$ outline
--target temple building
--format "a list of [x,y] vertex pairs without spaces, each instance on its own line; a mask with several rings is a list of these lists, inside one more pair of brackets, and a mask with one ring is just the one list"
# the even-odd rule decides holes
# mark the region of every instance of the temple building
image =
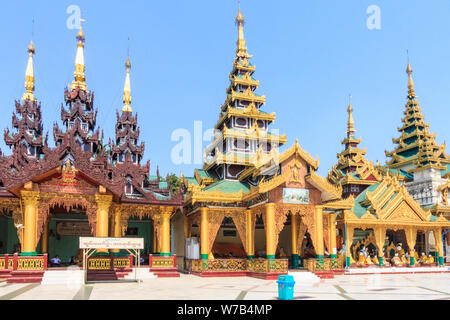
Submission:
[[[0,157],[0,231],[1,252],[9,254],[20,253],[12,273],[20,282],[23,272],[37,271],[34,278],[38,279],[47,263],[41,254],[47,254],[52,257],[59,255],[64,262],[79,255],[78,236],[113,237],[140,236],[145,239],[145,253],[157,253],[172,265],[170,218],[182,206],[183,190],[173,191],[169,182],[158,175],[150,175],[150,161],[142,166],[144,143],[139,144],[139,129],[136,116],[131,110],[130,60],[127,58],[122,114],[117,113],[116,138],[107,145],[103,145],[103,134],[96,125],[97,111],[94,107],[94,93],[88,90],[86,82],[84,56],[85,38],[81,27],[77,38],[74,79],[71,85],[64,91],[65,105],[61,105],[61,119],[64,127],[60,128],[56,123],[53,129],[55,147],[49,147],[42,123],[41,106],[34,96],[34,85],[33,56],[36,52],[32,42],[28,49],[29,57],[25,78],[26,91],[21,102],[16,101],[16,111],[12,118],[13,131],[5,130],[5,143],[12,148],[12,155]],[[108,252],[97,252],[88,263],[94,269],[110,269],[114,260],[107,260]],[[128,257],[121,259],[123,252],[113,251],[115,256],[114,265],[130,266]],[[8,258],[2,258],[0,262],[8,269]]]
[[[366,159],[366,149],[360,149],[361,139],[355,137],[354,109],[350,101],[347,108],[348,120],[342,151],[337,154],[337,162],[325,178],[318,175],[320,160],[303,149],[297,140],[282,152],[288,138],[270,129],[277,115],[265,111],[265,96],[258,94],[259,85],[244,36],[244,18],[239,7],[237,18],[237,46],[224,102],[221,106],[213,140],[205,149],[203,167],[195,170],[191,176],[181,175],[180,189],[170,184],[169,178],[150,174],[150,161],[144,162],[145,143],[141,141],[137,114],[133,112],[131,90],[131,61],[128,55],[125,65],[125,78],[121,110],[116,112],[115,137],[104,144],[104,133],[97,125],[97,110],[94,106],[94,93],[87,88],[84,59],[85,37],[81,27],[77,37],[74,80],[65,90],[61,113],[62,127],[55,123],[53,130],[55,146],[49,147],[42,123],[41,105],[34,96],[35,80],[33,67],[34,45],[30,43],[25,78],[25,91],[12,116],[12,129],[5,129],[4,140],[13,151],[9,157],[0,153],[0,254],[0,277],[7,277],[9,282],[40,282],[47,268],[48,258],[58,255],[65,261],[77,257],[80,262],[79,237],[115,238],[134,237],[144,238],[143,256],[148,257],[149,269],[159,276],[177,276],[180,269],[199,276],[249,276],[272,280],[292,269],[305,268],[325,278],[371,266],[375,268],[398,267],[435,267],[438,273],[445,262],[444,234],[449,227],[450,158],[445,154],[445,145],[437,145],[425,122],[415,94],[411,67],[408,63],[408,99],[399,138],[394,140],[396,150],[385,153],[390,159],[384,167]],[[122,275],[131,270],[134,258],[123,251],[99,249],[91,257],[83,256],[87,270],[103,279],[117,279],[116,271]]]
[[445,144],[439,145],[435,142],[436,134],[431,134],[429,130],[429,123],[426,123],[415,92],[411,66],[408,62],[407,70],[408,78],[408,91],[404,114],[405,115],[402,119],[402,125],[398,130],[401,134],[399,137],[392,140],[395,145],[395,150],[388,152],[387,150],[385,155],[391,159],[386,163],[387,169],[390,173],[397,174],[399,179],[404,182],[407,189],[414,199],[418,201],[422,207],[429,209],[435,214],[442,213],[450,220],[450,206],[448,202],[448,198],[450,171],[450,158],[445,151]]
[[345,147],[343,151],[337,155],[338,162],[329,173],[328,179],[332,184],[341,186],[343,190],[342,197],[347,206],[335,211],[338,232],[342,240],[339,247],[341,261],[345,260],[345,266],[350,267],[365,267],[371,265],[386,266],[392,262],[396,266],[413,266],[418,263],[419,258],[417,252],[428,251],[423,240],[426,233],[433,234],[436,241],[437,260],[443,265],[442,229],[449,226],[447,220],[441,215],[433,215],[430,210],[425,210],[411,196],[395,175],[386,171],[379,165],[375,166],[365,158],[366,151],[357,147],[361,140],[354,137],[353,107],[349,103],[348,110],[347,137],[341,142]]

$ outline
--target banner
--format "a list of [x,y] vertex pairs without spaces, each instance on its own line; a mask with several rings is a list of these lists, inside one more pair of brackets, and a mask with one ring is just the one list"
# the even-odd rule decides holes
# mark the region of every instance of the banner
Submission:
[[309,204],[309,190],[307,189],[284,188],[283,188],[283,203],[292,204]]
[[144,249],[144,238],[111,238],[89,237],[80,237],[80,244],[79,248],[82,249]]
[[61,236],[70,236],[89,237],[92,235],[90,226],[88,221],[59,221],[61,222],[56,222],[56,233]]

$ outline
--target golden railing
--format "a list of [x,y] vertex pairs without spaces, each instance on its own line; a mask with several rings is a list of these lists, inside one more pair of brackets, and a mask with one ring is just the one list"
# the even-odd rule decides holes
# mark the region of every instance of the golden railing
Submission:
[[176,268],[176,255],[170,256],[157,256],[150,254],[149,257],[149,267],[152,268]]
[[110,270],[111,268],[111,260],[109,257],[105,258],[99,258],[92,258],[88,259],[88,270]]
[[47,254],[35,256],[19,256],[17,252],[13,255],[5,255],[0,258],[0,270],[23,271],[45,271],[47,268],[47,260],[48,256]]
[[312,272],[329,271],[337,269],[344,269],[343,262],[343,260],[336,258],[332,258],[316,259],[310,258],[312,259],[306,259],[304,262],[304,267],[308,270]]
[[278,273],[283,274],[288,272],[288,259],[216,259],[210,260],[206,259],[202,260],[185,260],[185,268],[194,272],[202,273],[213,272],[238,272],[261,273]]

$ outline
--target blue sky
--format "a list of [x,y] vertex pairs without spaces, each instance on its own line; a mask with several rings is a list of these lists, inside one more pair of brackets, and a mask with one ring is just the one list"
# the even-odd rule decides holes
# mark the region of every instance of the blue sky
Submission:
[[[408,0],[285,1],[241,0],[241,8],[246,21],[245,32],[246,44],[256,66],[255,76],[260,82],[259,93],[266,95],[265,111],[276,112],[277,118],[272,128],[287,134],[289,147],[297,137],[302,147],[314,156],[319,155],[321,161],[319,173],[325,175],[335,162],[346,130],[348,96],[351,92],[357,136],[362,136],[362,147],[367,149],[367,159],[385,161],[384,149],[392,149],[392,138],[397,137],[406,100],[407,77],[405,73],[408,48],[418,98],[432,133],[437,132],[437,142],[450,141],[448,93],[450,89],[450,2],[446,0],[429,2]],[[0,30],[3,45],[0,54],[0,102],[3,115],[0,119],[0,128],[11,127],[11,114],[14,109],[14,101],[22,96],[28,46],[34,17],[36,96],[42,103],[44,130],[49,131],[50,143],[53,147],[53,122],[61,126],[60,111],[65,86],[72,81],[76,46],[75,37],[78,30],[69,30],[65,24],[70,15],[66,11],[70,5],[79,5],[84,19],[86,73],[88,89],[95,91],[95,105],[99,110],[97,123],[104,131],[106,139],[114,137],[115,111],[121,109],[128,37],[131,37],[131,62],[132,108],[138,115],[142,140],[146,142],[145,160],[150,159],[152,174],[159,164],[161,174],[172,172],[190,175],[199,164],[176,165],[171,162],[171,151],[177,142],[170,141],[174,129],[183,128],[193,132],[194,121],[203,120],[203,130],[212,127],[218,119],[219,107],[223,102],[236,46],[237,32],[234,21],[237,11],[237,1],[226,0],[158,1],[46,1],[4,2]],[[369,30],[365,24],[369,16],[366,11],[371,4],[380,7],[381,30]],[[4,154],[11,154],[1,138],[0,146]]]

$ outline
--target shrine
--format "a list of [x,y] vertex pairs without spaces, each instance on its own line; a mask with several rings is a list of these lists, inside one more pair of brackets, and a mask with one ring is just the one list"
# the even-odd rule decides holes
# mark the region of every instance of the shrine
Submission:
[[[168,180],[161,177],[158,170],[156,175],[150,175],[150,162],[143,164],[144,143],[138,143],[139,133],[137,117],[131,109],[130,58],[125,62],[126,72],[122,112],[117,112],[116,133],[115,139],[104,146],[103,133],[96,125],[97,111],[94,107],[94,93],[88,90],[85,77],[84,53],[85,37],[81,28],[77,36],[77,48],[73,83],[64,91],[65,105],[61,106],[62,129],[55,123],[53,130],[55,147],[50,147],[47,142],[48,135],[44,135],[41,114],[41,105],[34,96],[34,83],[33,56],[35,52],[32,41],[28,49],[29,55],[25,78],[26,91],[21,100],[17,101],[12,120],[13,131],[5,130],[5,143],[12,148],[11,156],[0,156],[0,183],[1,233],[2,251],[8,254],[0,259],[1,273],[7,274],[9,282],[19,282],[34,279],[37,283],[47,267],[48,260],[47,255],[60,257],[65,261],[71,259],[80,262],[79,236],[109,237],[125,237],[130,224],[134,223],[135,235],[142,234],[145,239],[145,254],[155,253],[171,267],[175,258],[171,253],[170,240],[170,220],[172,215],[181,208],[183,196],[182,191],[173,191]],[[96,263],[95,259],[102,259],[114,255],[114,267],[121,268],[132,267],[127,256],[120,260],[124,253],[117,250],[98,250],[89,262],[89,266],[108,269],[112,268],[112,262],[107,265]]]

